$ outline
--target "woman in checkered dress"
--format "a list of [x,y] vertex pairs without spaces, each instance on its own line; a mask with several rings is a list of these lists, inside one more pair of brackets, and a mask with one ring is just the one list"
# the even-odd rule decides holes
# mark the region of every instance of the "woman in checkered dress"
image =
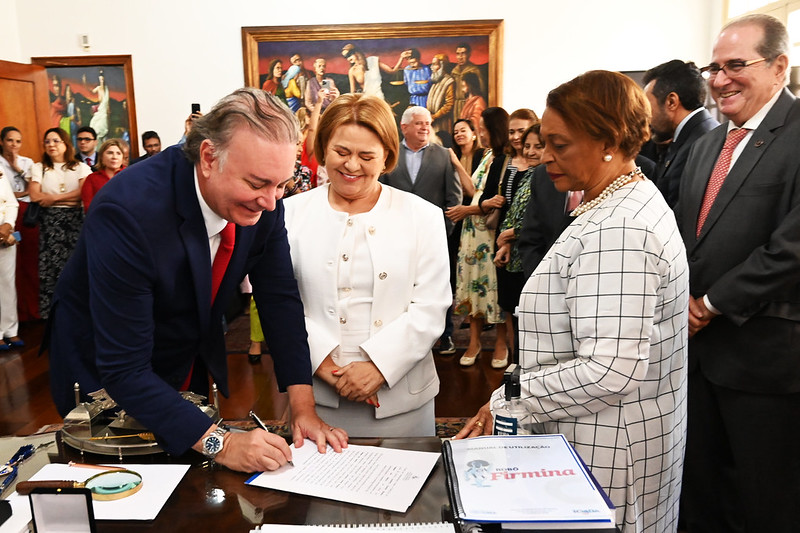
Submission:
[[[623,533],[676,531],[686,427],[686,363],[688,292],[688,273],[685,251],[673,214],[655,186],[635,166],[633,161],[648,133],[650,109],[644,94],[629,78],[617,73],[593,70],[551,91],[540,131],[546,146],[542,159],[557,190],[584,190],[584,202],[573,212],[574,222],[563,232],[526,283],[520,301],[520,363],[524,369],[522,395],[533,404],[533,432],[565,434],[617,507],[617,523]],[[491,433],[492,419],[488,404],[466,426],[460,437]]]

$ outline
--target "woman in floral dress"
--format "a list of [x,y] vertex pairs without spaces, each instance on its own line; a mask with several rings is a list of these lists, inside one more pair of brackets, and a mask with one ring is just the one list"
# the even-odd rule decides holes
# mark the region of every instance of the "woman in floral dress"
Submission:
[[[495,153],[501,154],[508,137],[508,113],[498,106],[485,109],[479,122],[479,134],[482,144],[492,148],[487,150],[472,177],[475,188],[474,202],[468,206],[455,206],[447,209],[447,216],[455,222],[463,219],[463,224],[457,264],[457,275],[455,305],[455,315],[470,315],[470,343],[459,362],[463,366],[472,366],[482,350],[480,336],[485,322],[498,324],[495,352],[502,353],[506,350],[504,315],[497,303],[497,289],[496,270],[494,264],[494,230],[486,229],[486,216],[477,204],[486,182]],[[498,195],[496,201],[503,202],[503,197]]]

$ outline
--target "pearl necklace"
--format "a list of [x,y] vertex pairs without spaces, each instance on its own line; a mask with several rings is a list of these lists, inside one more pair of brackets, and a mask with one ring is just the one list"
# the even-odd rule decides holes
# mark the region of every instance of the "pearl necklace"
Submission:
[[636,167],[634,170],[627,174],[620,176],[613,181],[595,198],[588,202],[579,204],[569,215],[573,217],[576,217],[594,208],[612,195],[616,191],[639,176],[644,177],[640,167]]

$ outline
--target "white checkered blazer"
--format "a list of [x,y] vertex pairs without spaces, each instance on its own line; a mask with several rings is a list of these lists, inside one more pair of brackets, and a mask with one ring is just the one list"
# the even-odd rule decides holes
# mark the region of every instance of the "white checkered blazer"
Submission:
[[646,180],[626,185],[597,207],[578,217],[562,234],[524,286],[520,302],[520,361],[523,368],[523,396],[532,402],[537,432],[565,434],[610,496],[617,509],[617,521],[623,533],[676,531],[686,426],[688,271],[685,249],[672,212],[653,183]]

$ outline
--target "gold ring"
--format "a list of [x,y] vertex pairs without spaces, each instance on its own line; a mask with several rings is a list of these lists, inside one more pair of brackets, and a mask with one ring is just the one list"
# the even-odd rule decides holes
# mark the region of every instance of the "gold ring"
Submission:
[[481,421],[477,421],[475,424],[476,427],[481,428],[484,426],[483,422]]

